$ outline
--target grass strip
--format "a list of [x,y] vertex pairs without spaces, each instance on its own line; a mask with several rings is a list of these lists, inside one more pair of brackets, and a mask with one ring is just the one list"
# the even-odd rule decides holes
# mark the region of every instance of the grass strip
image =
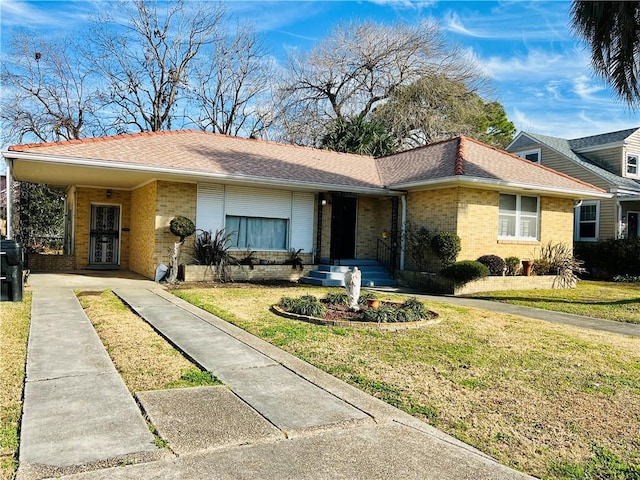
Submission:
[[220,381],[209,372],[203,371],[196,365],[186,358],[142,319],[134,313],[110,290],[100,292],[81,292],[77,294],[81,304],[128,388],[133,393],[140,391],[211,385],[221,385]]
[[19,424],[22,411],[22,397],[24,385],[27,342],[30,322],[31,292],[25,292],[23,302],[0,302],[0,417],[1,421],[0,432],[0,477],[7,480],[13,478],[18,464],[17,453],[19,442]]
[[479,298],[517,305],[533,307],[549,310],[623,322],[640,324],[640,283],[621,283],[586,281],[580,281],[575,289],[549,289],[514,291],[483,292],[471,295],[472,297]]

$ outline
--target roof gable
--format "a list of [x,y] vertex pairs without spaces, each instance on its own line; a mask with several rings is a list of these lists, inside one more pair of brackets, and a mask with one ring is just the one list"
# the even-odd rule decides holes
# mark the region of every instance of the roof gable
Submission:
[[634,133],[640,129],[640,128],[636,127],[634,128],[613,132],[579,138],[568,140],[569,144],[572,149],[578,151],[583,149],[607,145],[614,143],[622,142]]
[[467,137],[461,136],[453,139],[435,143],[409,151],[377,159],[379,169],[382,178],[390,188],[405,188],[431,182],[440,179],[472,179],[480,183],[484,180],[488,184],[531,185],[542,189],[571,191],[586,190],[596,193],[604,191],[597,187],[546,167],[534,163]]

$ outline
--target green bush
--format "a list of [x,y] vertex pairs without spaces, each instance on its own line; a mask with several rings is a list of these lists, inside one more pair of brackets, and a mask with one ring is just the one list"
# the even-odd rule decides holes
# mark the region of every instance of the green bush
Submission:
[[419,271],[428,271],[429,259],[431,252],[430,244],[431,236],[430,232],[425,227],[415,228],[412,224],[408,223],[405,230],[406,248],[409,255],[413,260],[416,266]]
[[623,239],[612,239],[596,242],[580,242],[575,244],[575,256],[584,261],[585,267],[592,277],[597,278],[609,279],[615,276],[623,275],[640,276],[640,237],[635,238]]
[[326,310],[325,306],[313,295],[305,295],[298,298],[287,297],[283,297],[278,304],[284,310],[295,314],[321,318],[324,317]]
[[324,298],[325,302],[332,305],[346,305],[348,301],[348,297],[346,292],[328,292]]
[[520,258],[513,256],[505,258],[505,262],[507,270],[507,275],[514,276],[517,274],[520,268],[521,262]]
[[462,285],[471,281],[488,276],[490,274],[488,267],[479,262],[466,260],[454,263],[444,268],[441,273],[442,276],[453,281],[457,285]]
[[431,242],[431,247],[436,255],[445,267],[454,263],[461,249],[461,239],[455,232],[441,232],[432,237]]
[[500,257],[496,255],[483,255],[477,259],[477,261],[488,267],[491,275],[497,276],[501,276],[505,272],[506,266],[505,260]]
[[186,237],[193,235],[196,230],[194,223],[186,217],[182,216],[175,216],[170,222],[170,230],[172,234],[179,237],[182,243]]

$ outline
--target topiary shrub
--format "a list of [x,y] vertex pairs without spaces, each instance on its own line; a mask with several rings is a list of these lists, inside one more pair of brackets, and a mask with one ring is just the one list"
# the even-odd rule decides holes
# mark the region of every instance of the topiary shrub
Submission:
[[431,247],[436,255],[445,267],[454,263],[461,249],[461,239],[455,232],[441,232],[432,237],[431,242]]
[[488,276],[490,274],[488,267],[479,262],[466,260],[454,263],[444,268],[441,272],[441,276],[453,281],[457,285],[462,285],[471,281]]
[[509,257],[508,256],[505,260],[507,271],[506,270],[507,275],[513,276],[517,275],[518,272],[520,268],[521,262],[520,258],[513,256]]
[[196,230],[194,223],[188,218],[183,216],[176,216],[170,221],[170,225],[169,227],[172,234],[179,237],[181,242],[184,242],[185,238],[191,236]]
[[476,260],[489,268],[490,274],[496,276],[500,276],[504,274],[506,268],[506,264],[504,260],[500,257],[496,255],[483,255]]

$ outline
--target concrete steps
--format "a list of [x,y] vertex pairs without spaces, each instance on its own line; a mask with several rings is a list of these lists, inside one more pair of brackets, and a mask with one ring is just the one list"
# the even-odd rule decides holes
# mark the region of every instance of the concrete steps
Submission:
[[378,262],[374,260],[357,260],[342,260],[340,265],[320,264],[316,270],[311,271],[305,276],[300,279],[301,283],[320,286],[334,286],[339,287],[345,285],[344,276],[346,272],[357,266],[362,271],[362,287],[371,286],[396,286],[397,284],[385,268]]

